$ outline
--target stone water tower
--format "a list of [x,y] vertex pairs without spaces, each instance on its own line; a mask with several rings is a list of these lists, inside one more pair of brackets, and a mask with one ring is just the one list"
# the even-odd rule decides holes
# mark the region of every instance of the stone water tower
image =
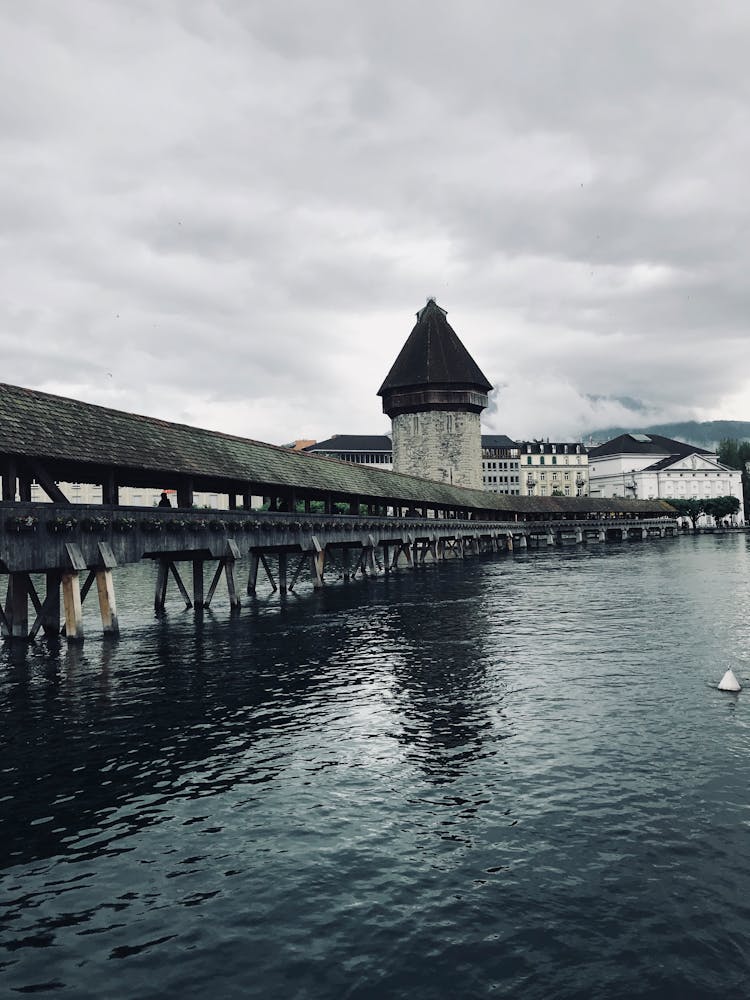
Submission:
[[393,463],[394,471],[417,475],[441,482],[482,489],[482,467],[480,413],[487,406],[490,384],[447,321],[447,314],[431,297],[417,315],[417,322],[378,392],[383,401],[383,411],[392,419]]

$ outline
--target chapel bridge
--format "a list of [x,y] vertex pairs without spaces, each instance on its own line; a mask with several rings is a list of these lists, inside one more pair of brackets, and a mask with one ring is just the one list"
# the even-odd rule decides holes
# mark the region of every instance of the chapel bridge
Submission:
[[[64,632],[69,640],[83,639],[81,604],[95,582],[105,634],[118,634],[112,569],[119,565],[151,558],[156,564],[155,608],[162,609],[171,577],[188,606],[207,607],[224,576],[231,606],[239,607],[238,568],[248,565],[247,592],[254,595],[260,568],[280,593],[292,589],[301,575],[320,588],[331,565],[343,580],[483,552],[511,551],[528,545],[659,536],[676,533],[675,511],[665,502],[583,497],[519,497],[463,488],[372,467],[346,463],[233,436],[133,414],[0,383],[0,574],[7,577],[6,599],[0,609],[3,636],[31,640],[42,630],[46,635],[59,635],[63,591]],[[176,490],[177,508],[121,506],[118,492],[123,486]],[[101,485],[102,505],[73,504],[60,487],[61,482]],[[228,495],[229,510],[194,509],[193,496],[196,490]],[[32,502],[32,483],[38,484],[52,502]],[[253,509],[253,497],[268,500],[268,510]],[[35,574],[43,574],[44,594],[38,592]],[[186,583],[178,564],[192,567]],[[206,563],[214,571],[205,589]]]

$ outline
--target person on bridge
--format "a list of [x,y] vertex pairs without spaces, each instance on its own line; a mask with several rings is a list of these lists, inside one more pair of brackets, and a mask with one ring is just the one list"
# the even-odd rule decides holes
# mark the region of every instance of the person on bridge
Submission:
[[171,508],[172,505],[166,492],[162,492],[160,500],[157,507],[166,507]]

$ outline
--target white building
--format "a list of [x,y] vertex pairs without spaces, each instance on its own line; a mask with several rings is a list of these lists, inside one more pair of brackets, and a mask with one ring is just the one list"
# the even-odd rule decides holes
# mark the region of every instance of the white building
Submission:
[[520,472],[521,495],[536,496],[586,496],[589,492],[589,474],[587,449],[579,442],[562,442],[534,441],[532,442],[519,442]]
[[737,520],[741,524],[744,518],[741,472],[721,465],[715,453],[692,445],[653,434],[634,434],[623,434],[595,448],[589,449],[589,473],[591,494],[605,497],[631,497],[641,499],[709,499],[721,496],[734,496],[741,502]]
[[391,438],[387,435],[366,435],[334,434],[331,438],[318,442],[313,442],[303,448],[304,451],[358,464],[369,465],[376,465],[384,469],[392,469],[393,462]]

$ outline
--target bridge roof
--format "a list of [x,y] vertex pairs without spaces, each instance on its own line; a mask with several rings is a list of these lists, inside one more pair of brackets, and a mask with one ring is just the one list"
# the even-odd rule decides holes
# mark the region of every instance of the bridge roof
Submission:
[[369,466],[353,464],[235,436],[148,417],[7,384],[0,384],[0,461],[5,457],[40,460],[54,478],[64,481],[101,483],[103,471],[115,469],[120,485],[149,484],[160,488],[169,487],[178,476],[192,476],[199,483],[209,483],[218,491],[240,490],[249,483],[258,488],[292,487],[315,496],[330,493],[340,497],[358,497],[365,501],[397,502],[494,511],[501,515],[566,512],[577,513],[598,512],[671,513],[665,502],[618,499],[519,497],[462,488]]

